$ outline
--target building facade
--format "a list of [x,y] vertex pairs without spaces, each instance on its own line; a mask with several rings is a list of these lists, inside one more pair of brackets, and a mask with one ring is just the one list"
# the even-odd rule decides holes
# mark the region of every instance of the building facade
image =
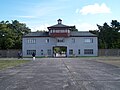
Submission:
[[32,32],[28,34],[23,36],[22,45],[23,58],[24,57],[31,57],[32,53],[34,52],[36,55],[36,57],[42,57],[46,56],[53,57],[62,57],[79,56],[97,56],[98,54],[98,40],[97,36],[89,32],[83,31],[76,31],[76,30],[75,26],[69,26],[62,24],[62,20],[60,18],[58,21],[58,24],[48,27],[49,32]]

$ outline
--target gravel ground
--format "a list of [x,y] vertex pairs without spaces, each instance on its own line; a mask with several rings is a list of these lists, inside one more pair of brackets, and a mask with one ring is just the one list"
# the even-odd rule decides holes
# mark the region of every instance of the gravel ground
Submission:
[[[94,57],[88,58],[84,57],[86,58],[38,58],[34,61],[32,61],[26,64],[0,71],[0,90],[120,90],[120,68],[116,66],[109,64],[104,63],[101,61],[106,61],[109,59],[105,57]],[[112,61],[113,59],[117,61],[119,61],[119,58],[114,57],[110,58],[110,57],[108,58]]]

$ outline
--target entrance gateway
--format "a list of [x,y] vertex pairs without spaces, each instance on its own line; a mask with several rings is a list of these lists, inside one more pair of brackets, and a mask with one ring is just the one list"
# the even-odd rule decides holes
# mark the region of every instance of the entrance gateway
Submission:
[[98,41],[97,36],[89,32],[83,31],[78,31],[75,26],[70,26],[62,24],[62,20],[61,19],[57,19],[58,23],[52,26],[47,27],[48,29],[48,31],[41,32],[31,32],[23,36],[22,43],[22,49],[23,57],[31,57],[33,52],[37,53],[36,54],[36,57],[42,57],[46,56],[53,57],[51,56],[57,57],[61,57],[82,56],[97,56],[98,52]]
[[67,57],[67,47],[65,46],[54,46],[53,49],[53,56],[56,57]]

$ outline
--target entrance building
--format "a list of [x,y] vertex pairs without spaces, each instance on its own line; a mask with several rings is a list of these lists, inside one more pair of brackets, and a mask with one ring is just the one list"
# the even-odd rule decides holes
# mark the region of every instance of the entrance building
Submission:
[[88,31],[78,31],[75,26],[69,26],[62,24],[62,20],[60,19],[58,19],[58,23],[55,25],[48,27],[48,31],[44,32],[31,32],[26,35],[23,36],[22,45],[23,58],[24,57],[31,57],[31,56],[33,52],[35,53],[37,57],[46,57],[44,56],[51,57],[63,57],[80,56],[97,56],[98,54],[98,41],[97,36],[93,34]]

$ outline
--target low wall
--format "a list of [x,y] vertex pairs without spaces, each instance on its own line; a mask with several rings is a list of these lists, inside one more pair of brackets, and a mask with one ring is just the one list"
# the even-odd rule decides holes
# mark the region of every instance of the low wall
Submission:
[[0,57],[6,57],[10,58],[14,57],[18,57],[18,52],[21,50],[16,49],[18,50],[11,49],[9,50],[0,50]]
[[120,49],[99,49],[98,54],[100,56],[120,56]]

